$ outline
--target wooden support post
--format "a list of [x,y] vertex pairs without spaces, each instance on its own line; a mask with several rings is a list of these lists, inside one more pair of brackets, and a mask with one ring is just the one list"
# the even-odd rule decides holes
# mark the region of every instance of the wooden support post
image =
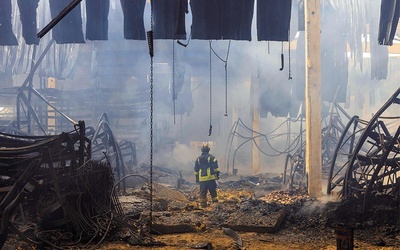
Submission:
[[321,114],[321,69],[320,46],[320,0],[305,0],[305,29],[306,81],[306,92],[305,94],[306,114],[306,168],[308,175],[308,190],[310,197],[317,197],[322,195],[322,160],[321,139],[322,135]]
[[[56,121],[56,113],[53,107],[49,106],[47,108],[47,130],[49,134],[56,134],[57,130],[57,128],[56,126],[58,125]],[[57,87],[57,82],[56,78],[50,77],[49,77],[47,81],[47,88],[56,89]],[[55,106],[56,106],[56,102],[54,101],[48,101]]]
[[254,136],[257,136],[259,131],[259,79],[252,77],[251,84],[251,94],[252,110],[251,115],[252,113],[252,129],[254,132],[252,133],[254,138],[252,144],[252,174],[255,175],[259,173],[260,169],[260,159],[259,155],[260,153],[258,148],[255,144],[259,145],[259,138]]

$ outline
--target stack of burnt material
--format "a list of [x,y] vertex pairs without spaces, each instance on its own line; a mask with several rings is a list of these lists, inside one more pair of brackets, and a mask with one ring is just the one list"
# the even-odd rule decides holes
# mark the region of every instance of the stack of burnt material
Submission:
[[[5,134],[0,134],[0,214],[1,218],[0,237],[0,249],[6,243],[9,236],[14,235],[29,243],[42,247],[49,247],[57,249],[67,246],[97,244],[114,231],[123,228],[131,232],[137,232],[138,226],[125,217],[115,191],[114,177],[111,168],[107,162],[94,161],[91,157],[91,142],[85,135],[84,123],[80,123],[75,131],[52,136],[16,136]],[[140,239],[139,235],[135,235],[135,239]]]

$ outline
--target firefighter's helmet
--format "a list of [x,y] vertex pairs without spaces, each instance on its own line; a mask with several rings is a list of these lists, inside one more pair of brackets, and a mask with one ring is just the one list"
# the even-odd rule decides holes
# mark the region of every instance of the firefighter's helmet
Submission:
[[201,151],[204,152],[209,152],[210,150],[210,148],[208,144],[206,143],[205,142],[202,146]]

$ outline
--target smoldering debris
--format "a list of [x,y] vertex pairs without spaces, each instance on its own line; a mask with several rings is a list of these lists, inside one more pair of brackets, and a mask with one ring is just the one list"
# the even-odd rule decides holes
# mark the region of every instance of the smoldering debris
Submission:
[[17,136],[1,134],[1,144],[0,154],[2,165],[0,172],[1,179],[0,206],[0,211],[2,222],[0,234],[0,246],[4,245],[10,235],[16,235],[25,242],[40,247],[60,248],[65,246],[72,247],[86,246],[90,244],[99,244],[106,238],[118,237],[119,232],[126,229],[130,232],[129,237],[134,239],[135,244],[147,244],[148,238],[145,234],[137,233],[145,230],[146,226],[136,222],[125,215],[118,198],[114,181],[114,174],[109,163],[92,160],[88,140],[84,135],[84,126],[78,131],[51,136]]

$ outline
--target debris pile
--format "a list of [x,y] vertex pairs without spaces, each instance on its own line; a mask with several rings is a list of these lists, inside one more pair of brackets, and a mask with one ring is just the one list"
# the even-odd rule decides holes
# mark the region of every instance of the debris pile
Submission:
[[10,233],[16,234],[23,240],[37,246],[44,247],[60,248],[60,246],[84,246],[90,244],[100,244],[107,237],[111,237],[120,230],[127,228],[135,239],[137,244],[145,244],[147,238],[137,233],[140,226],[124,214],[115,189],[114,174],[109,164],[92,160],[88,140],[84,135],[84,125],[79,132],[63,133],[59,135],[38,137],[30,136],[16,136],[1,134],[1,144],[0,155],[3,165],[0,171],[0,213],[1,217],[0,240],[0,248],[4,245]]
[[288,191],[278,190],[274,191],[269,194],[265,196],[260,198],[260,199],[269,203],[281,204],[284,205],[290,205],[295,203],[299,203],[300,204],[304,201],[309,198],[308,195],[307,191],[303,188],[300,188],[292,190]]

